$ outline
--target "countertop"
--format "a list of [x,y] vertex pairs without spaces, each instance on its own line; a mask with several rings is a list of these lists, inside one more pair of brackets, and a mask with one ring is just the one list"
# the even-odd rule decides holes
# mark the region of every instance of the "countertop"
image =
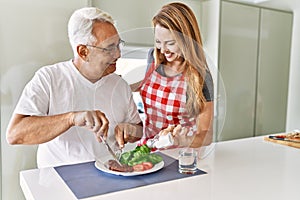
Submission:
[[[255,199],[272,200],[300,200],[299,190],[300,186],[300,149],[264,141],[263,137],[248,138],[221,142],[216,143],[210,147],[211,153],[204,158],[198,161],[198,168],[208,173],[207,174],[150,185],[145,186],[88,198],[84,200],[121,200],[128,199],[132,200],[175,199],[183,199],[188,197],[191,200],[197,200],[201,199],[206,200],[251,200]],[[26,199],[43,200],[58,199],[71,200],[76,198],[72,192],[53,168],[45,168],[43,169],[33,169],[20,172],[20,183]],[[177,150],[169,150],[164,152],[176,158],[177,154]]]

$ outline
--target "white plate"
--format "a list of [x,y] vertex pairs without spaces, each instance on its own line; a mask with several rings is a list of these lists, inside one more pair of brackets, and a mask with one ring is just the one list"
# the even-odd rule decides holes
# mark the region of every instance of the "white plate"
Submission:
[[143,171],[135,172],[121,172],[110,170],[104,165],[105,164],[99,161],[95,161],[95,167],[100,170],[104,172],[116,175],[127,176],[134,176],[146,174],[155,172],[159,170],[164,167],[164,161],[162,161],[153,166],[151,169]]

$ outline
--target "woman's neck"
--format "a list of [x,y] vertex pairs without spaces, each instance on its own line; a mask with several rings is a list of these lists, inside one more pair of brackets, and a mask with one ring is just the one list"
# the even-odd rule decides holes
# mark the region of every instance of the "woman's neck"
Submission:
[[170,77],[176,76],[180,74],[184,71],[184,67],[182,62],[170,62],[166,63],[163,67],[164,67],[164,71],[167,76]]

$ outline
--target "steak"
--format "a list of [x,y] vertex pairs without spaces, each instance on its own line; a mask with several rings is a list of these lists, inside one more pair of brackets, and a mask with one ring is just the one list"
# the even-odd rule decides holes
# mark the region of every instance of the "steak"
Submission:
[[108,166],[110,170],[121,172],[132,172],[134,171],[133,167],[123,164],[124,165],[119,165],[117,161],[113,160],[109,160],[108,162]]

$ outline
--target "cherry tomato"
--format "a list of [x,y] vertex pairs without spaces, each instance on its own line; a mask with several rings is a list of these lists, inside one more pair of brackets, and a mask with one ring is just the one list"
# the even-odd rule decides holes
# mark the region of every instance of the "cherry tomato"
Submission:
[[152,168],[153,166],[154,165],[150,162],[143,162],[142,165],[144,166],[144,170],[148,170]]
[[138,164],[133,166],[134,171],[144,171],[145,169],[144,170],[144,165],[142,164]]

